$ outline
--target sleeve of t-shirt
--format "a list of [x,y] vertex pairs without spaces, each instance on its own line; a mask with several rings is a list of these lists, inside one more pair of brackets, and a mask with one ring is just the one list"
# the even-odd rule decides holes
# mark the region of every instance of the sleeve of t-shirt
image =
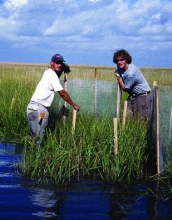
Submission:
[[52,91],[53,89],[55,93],[56,92],[60,91],[64,89],[61,84],[59,79],[57,75],[54,73],[51,77],[51,81]]

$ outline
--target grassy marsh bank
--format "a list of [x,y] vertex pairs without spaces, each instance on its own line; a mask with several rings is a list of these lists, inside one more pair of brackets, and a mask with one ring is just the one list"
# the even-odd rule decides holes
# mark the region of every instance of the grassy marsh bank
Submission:
[[[26,137],[28,133],[26,114],[26,107],[29,102],[37,84],[48,65],[25,65],[11,64],[7,65],[1,64],[0,68],[1,88],[0,86],[1,100],[1,112],[0,127],[1,141],[10,141],[19,142],[25,146],[24,157],[22,165],[23,175],[29,176],[40,181],[50,178],[54,181],[64,183],[68,181],[73,177],[78,178],[85,176],[98,177],[110,181],[119,181],[126,180],[130,181],[132,177],[138,178],[144,176],[145,172],[145,165],[147,161],[147,157],[145,153],[147,142],[146,136],[147,128],[143,129],[143,125],[139,122],[131,123],[126,124],[125,129],[119,123],[118,141],[119,149],[118,156],[115,158],[113,142],[114,138],[113,127],[113,118],[109,115],[107,109],[106,114],[97,116],[93,113],[88,114],[81,106],[81,110],[77,116],[76,132],[72,135],[71,131],[72,117],[72,110],[69,106],[69,116],[66,124],[57,114],[57,106],[60,99],[57,94],[50,110],[51,115],[46,135],[46,139],[44,143],[44,147],[36,147],[30,143]],[[71,79],[81,79],[94,80],[95,67],[97,68],[98,80],[112,81],[116,84],[116,80],[113,74],[115,67],[87,66],[77,66],[71,65],[71,72],[68,77]],[[150,85],[156,80],[162,86],[167,86],[171,87],[172,83],[172,69],[141,68]],[[108,108],[114,109],[114,102],[112,100],[116,99],[114,93],[112,98],[105,92],[105,96],[109,101]],[[86,98],[93,98],[93,94]],[[77,86],[72,89],[77,90]],[[75,96],[71,96],[75,101]]]
[[[70,78],[94,79],[95,68],[97,69],[98,77],[99,80],[113,81],[115,80],[114,75],[113,73],[116,68],[116,66],[98,66],[78,65],[70,65],[71,71],[70,75],[69,73]],[[152,84],[155,79],[161,86],[171,86],[172,84],[172,78],[171,76],[172,72],[172,68],[166,68],[144,67],[140,67],[140,68],[150,85],[152,85]],[[13,68],[22,70],[27,73],[35,71],[34,75],[36,73],[40,74],[40,78],[45,69],[47,68],[49,64],[44,64],[34,63],[36,64],[30,63],[0,63],[0,69],[3,68],[4,70],[7,69],[13,69]]]

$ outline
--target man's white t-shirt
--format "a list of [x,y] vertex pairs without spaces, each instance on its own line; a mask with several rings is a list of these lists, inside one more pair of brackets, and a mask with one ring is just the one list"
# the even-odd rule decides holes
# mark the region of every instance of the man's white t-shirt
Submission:
[[55,92],[63,90],[63,88],[57,75],[52,69],[49,69],[45,71],[40,81],[37,86],[35,91],[31,99],[31,101],[44,105],[46,107],[50,107],[52,103],[54,98],[54,94]]

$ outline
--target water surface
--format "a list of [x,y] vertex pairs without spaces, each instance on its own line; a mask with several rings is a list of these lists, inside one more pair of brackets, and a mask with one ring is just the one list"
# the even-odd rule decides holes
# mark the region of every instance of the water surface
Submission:
[[113,219],[117,220],[122,219],[126,220],[131,219],[131,220],[136,219],[142,220],[151,219],[159,219],[164,220],[172,219],[172,199],[167,197],[166,199],[161,197],[162,190],[157,183],[137,183],[133,186],[127,187],[124,185],[118,185],[108,184],[95,180],[80,180],[80,182],[73,182],[69,185],[64,187],[54,186],[39,187],[34,185],[29,181],[16,174],[18,167],[18,162],[21,158],[21,153],[22,147],[9,144],[1,144],[0,147],[0,220],[6,220],[19,219],[23,220],[50,219],[93,220],[109,220]]

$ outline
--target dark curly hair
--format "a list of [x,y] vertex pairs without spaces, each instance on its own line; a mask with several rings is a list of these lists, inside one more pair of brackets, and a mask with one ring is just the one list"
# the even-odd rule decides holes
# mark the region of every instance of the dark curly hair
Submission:
[[131,64],[132,60],[132,58],[130,54],[125,50],[123,49],[119,50],[118,50],[114,53],[113,58],[113,62],[116,63],[117,63],[118,58],[121,57],[126,60],[127,63],[130,64]]

